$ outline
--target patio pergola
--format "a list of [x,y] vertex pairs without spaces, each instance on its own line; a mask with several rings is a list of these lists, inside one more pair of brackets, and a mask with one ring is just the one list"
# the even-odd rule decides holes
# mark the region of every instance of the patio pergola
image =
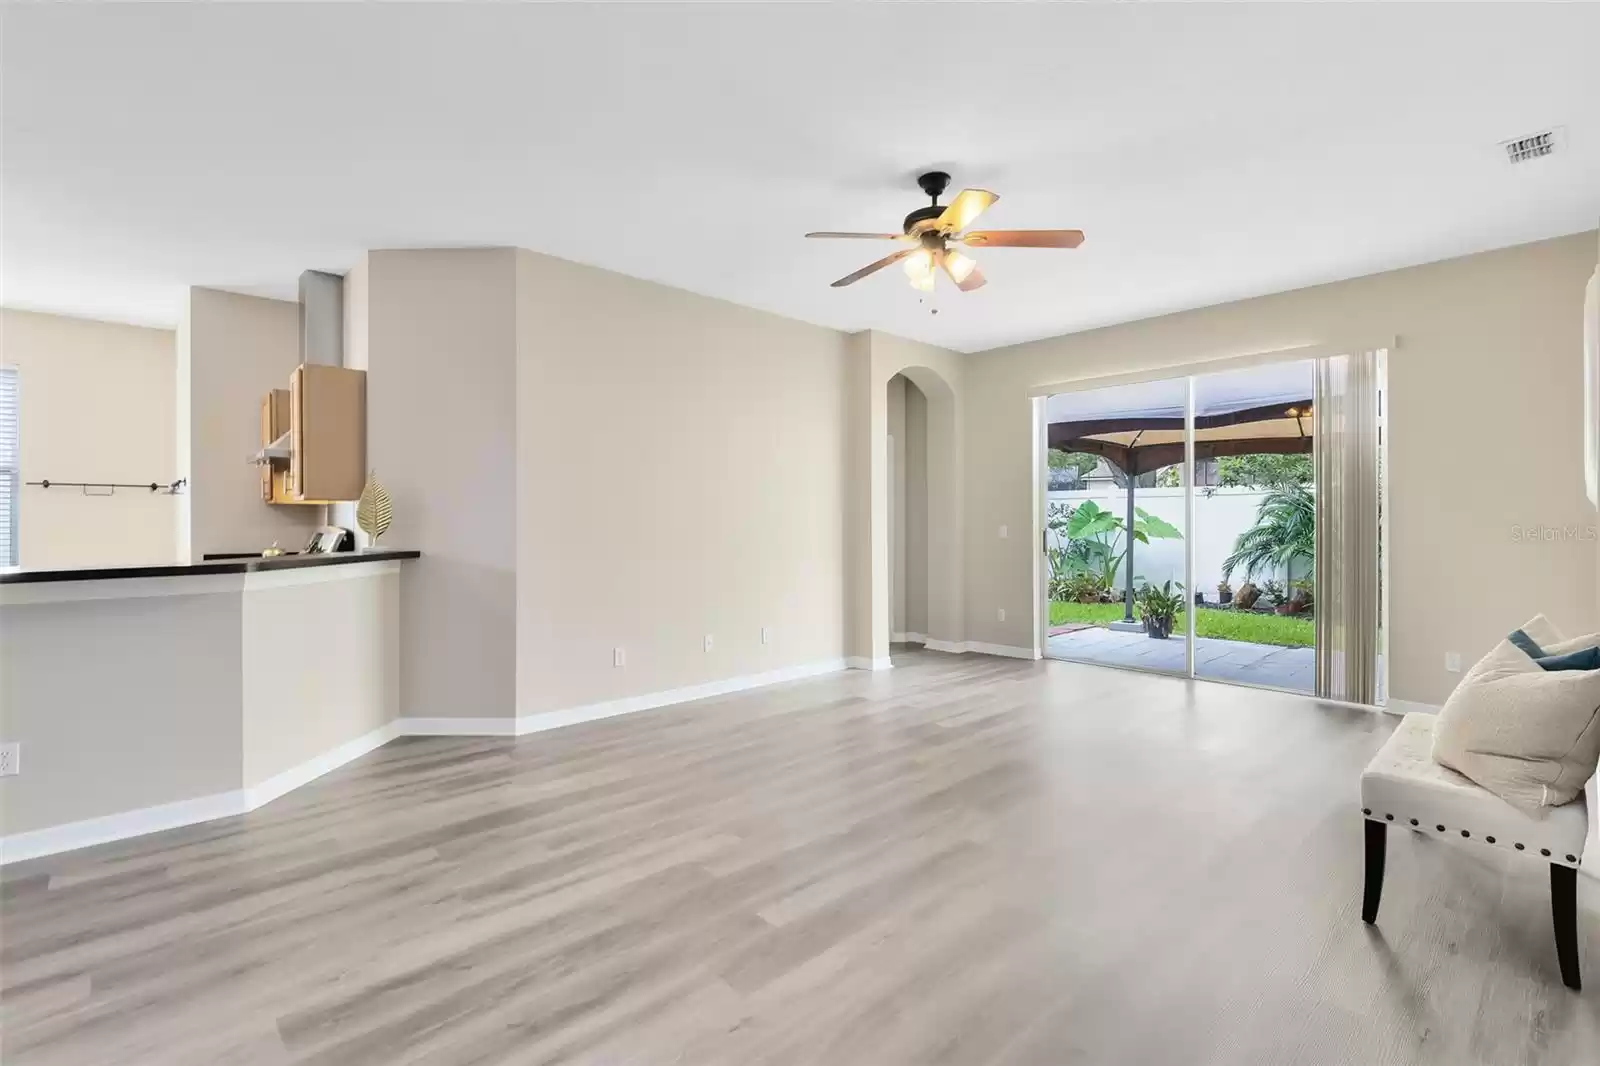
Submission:
[[[1098,455],[1126,475],[1125,533],[1126,539],[1125,622],[1133,623],[1135,479],[1142,474],[1185,462],[1185,417],[1168,415],[1121,415],[1054,423],[1048,425],[1048,448]],[[1310,454],[1313,450],[1311,398],[1194,416],[1194,454],[1195,460],[1254,454]]]

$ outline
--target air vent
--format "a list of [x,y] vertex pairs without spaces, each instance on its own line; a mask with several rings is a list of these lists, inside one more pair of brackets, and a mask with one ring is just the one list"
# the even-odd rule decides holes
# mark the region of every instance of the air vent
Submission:
[[1560,145],[1562,129],[1557,128],[1502,142],[1501,146],[1505,152],[1508,163],[1517,164],[1545,157],[1554,153]]

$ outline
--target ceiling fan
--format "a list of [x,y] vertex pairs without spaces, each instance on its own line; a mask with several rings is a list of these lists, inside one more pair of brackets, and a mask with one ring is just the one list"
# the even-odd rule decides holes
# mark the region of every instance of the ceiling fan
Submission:
[[1074,248],[1083,242],[1084,234],[1077,230],[1020,230],[962,231],[999,198],[994,193],[978,189],[964,189],[945,207],[937,202],[950,183],[950,175],[937,170],[919,176],[918,185],[932,200],[931,206],[920,208],[905,216],[902,234],[824,231],[807,233],[806,238],[891,240],[912,244],[832,283],[832,287],[845,287],[897,262],[901,262],[913,288],[932,292],[937,269],[943,269],[962,291],[972,291],[987,283],[976,262],[955,246],[990,247]]

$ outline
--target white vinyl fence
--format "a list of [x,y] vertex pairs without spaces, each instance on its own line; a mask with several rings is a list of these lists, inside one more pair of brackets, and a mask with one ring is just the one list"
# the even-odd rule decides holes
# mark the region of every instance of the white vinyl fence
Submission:
[[[1254,525],[1260,503],[1267,494],[1264,490],[1232,488],[1197,489],[1195,501],[1195,530],[1187,530],[1183,488],[1135,488],[1134,505],[1182,530],[1186,540],[1153,540],[1148,544],[1135,544],[1135,576],[1158,584],[1167,580],[1183,582],[1187,539],[1195,539],[1195,588],[1204,593],[1208,602],[1214,602],[1224,560],[1234,549],[1236,538]],[[1088,500],[1122,518],[1126,511],[1126,490],[1112,487],[1073,491],[1048,491],[1047,504],[1075,507]],[[1258,573],[1254,579],[1259,585],[1270,577],[1288,583],[1282,568],[1271,574]],[[1235,590],[1246,579],[1242,569],[1236,569],[1230,579]],[[1296,564],[1294,578],[1302,577],[1310,561]],[[1121,589],[1123,580],[1120,575],[1116,586]]]

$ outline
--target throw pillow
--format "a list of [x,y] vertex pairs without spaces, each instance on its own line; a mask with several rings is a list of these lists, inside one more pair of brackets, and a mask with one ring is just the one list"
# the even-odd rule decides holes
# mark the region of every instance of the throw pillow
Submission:
[[1534,659],[1539,666],[1548,671],[1580,670],[1585,671],[1600,669],[1600,646],[1589,646],[1578,650],[1558,655],[1546,655]]
[[[1441,710],[1435,728],[1433,755],[1436,762],[1455,770],[1514,805],[1529,810],[1562,804],[1575,799],[1600,763],[1600,671],[1577,669],[1547,670],[1508,638],[1494,648],[1468,672]],[[1520,628],[1542,651],[1559,656],[1580,650],[1580,640],[1566,641],[1542,615]]]

